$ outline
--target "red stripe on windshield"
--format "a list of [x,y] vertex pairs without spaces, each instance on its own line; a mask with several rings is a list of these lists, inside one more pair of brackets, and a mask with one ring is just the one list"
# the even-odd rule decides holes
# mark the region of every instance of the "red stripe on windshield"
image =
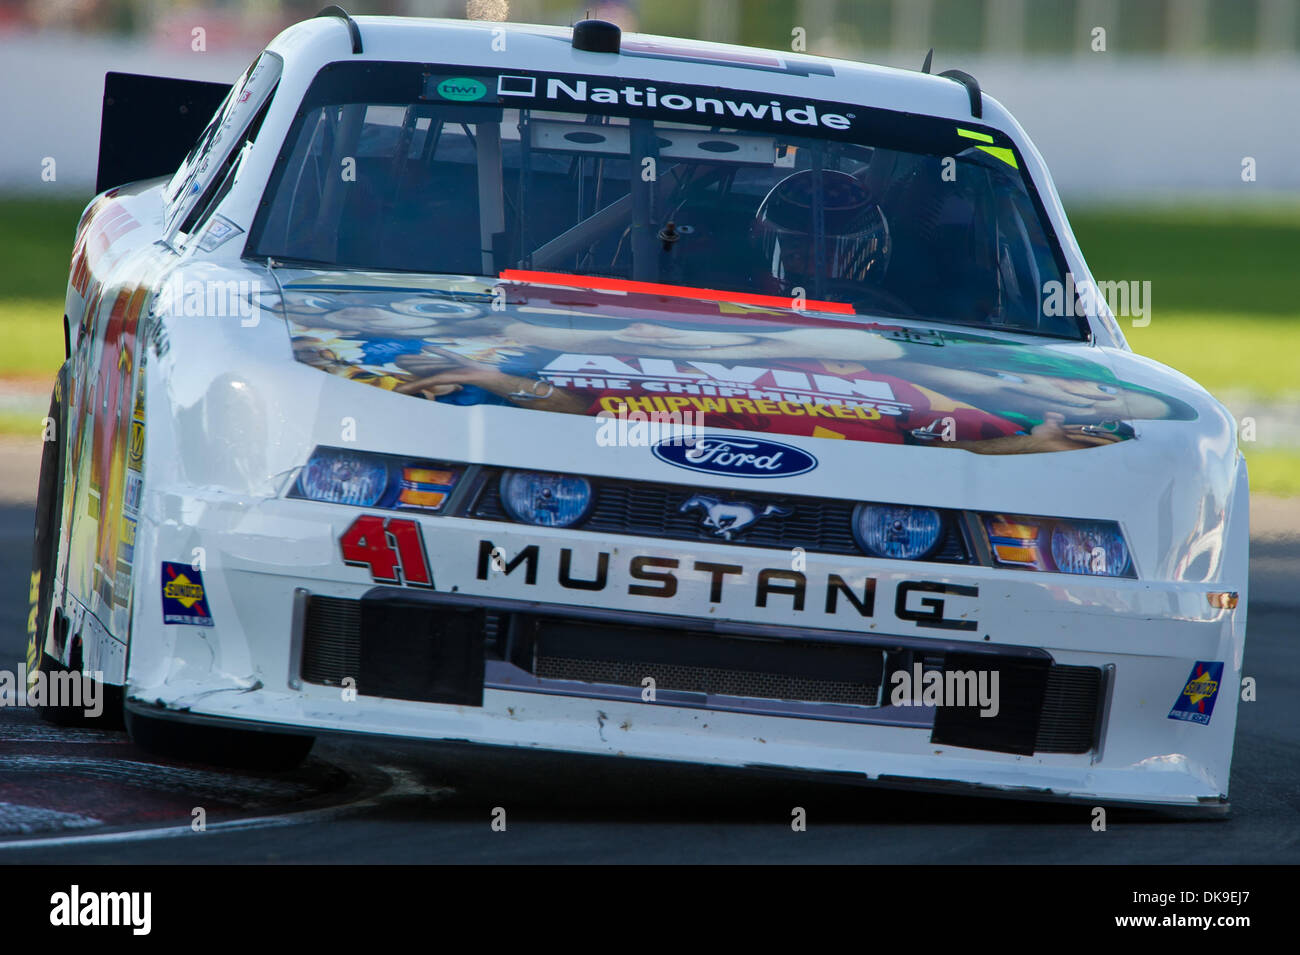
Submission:
[[852,315],[856,314],[851,305],[844,303],[807,300],[797,307],[793,298],[699,288],[603,277],[586,276],[564,273],[511,269],[500,272],[500,278],[507,281],[558,285],[595,290],[665,295],[691,299]]

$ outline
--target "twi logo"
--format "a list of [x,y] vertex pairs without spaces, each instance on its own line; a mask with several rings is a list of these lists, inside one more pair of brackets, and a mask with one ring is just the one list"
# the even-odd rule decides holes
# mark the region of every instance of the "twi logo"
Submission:
[[711,436],[698,438],[690,445],[662,440],[652,448],[653,454],[661,460],[674,466],[701,472],[755,478],[786,477],[809,472],[817,466],[817,459],[809,453],[798,448],[766,440]]
[[487,92],[486,86],[477,80],[470,78],[459,77],[444,80],[438,84],[436,88],[437,92],[442,98],[455,101],[473,101],[483,98]]

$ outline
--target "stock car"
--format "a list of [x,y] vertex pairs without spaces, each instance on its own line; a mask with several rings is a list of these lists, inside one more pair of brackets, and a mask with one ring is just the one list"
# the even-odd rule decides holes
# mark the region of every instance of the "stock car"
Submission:
[[780,772],[888,786],[1225,814],[1247,615],[1248,482],[1230,414],[1192,380],[1133,352],[1088,270],[1041,157],[1016,121],[964,71],[900,70],[796,54],[630,34],[595,19],[566,28],[378,17],[330,9],[281,33],[231,87],[116,73],[106,78],[98,189],[77,229],[64,317],[67,358],[54,389],[42,468],[31,596],[29,678],[77,672],[111,696],[137,744],[194,759],[300,761],[318,734],[346,733]]

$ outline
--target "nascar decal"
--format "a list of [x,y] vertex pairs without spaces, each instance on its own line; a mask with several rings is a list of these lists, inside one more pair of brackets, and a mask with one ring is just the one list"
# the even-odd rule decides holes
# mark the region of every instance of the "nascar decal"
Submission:
[[161,574],[163,620],[164,624],[184,624],[210,627],[214,625],[200,571],[188,564],[163,561]]
[[1224,663],[1215,661],[1196,661],[1182,691],[1167,718],[1208,725],[1210,721],[1221,684]]
[[1178,399],[1118,379],[1107,365],[1074,348],[1008,343],[970,333],[934,332],[775,308],[670,296],[520,283],[490,285],[471,279],[432,281],[423,289],[409,276],[402,288],[377,280],[373,287],[332,286],[330,278],[309,272],[310,281],[285,283],[284,304],[297,359],[322,371],[422,399],[453,405],[492,405],[579,415],[654,415],[660,421],[688,413],[704,428],[962,449],[999,454],[1088,448],[1133,438],[1133,419],[1190,419],[1196,413]]

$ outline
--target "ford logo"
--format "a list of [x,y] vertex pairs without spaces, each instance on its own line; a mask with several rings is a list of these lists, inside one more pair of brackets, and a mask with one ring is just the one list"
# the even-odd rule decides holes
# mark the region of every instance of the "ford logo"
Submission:
[[817,466],[817,458],[804,450],[776,442],[757,439],[711,435],[696,438],[690,445],[675,437],[663,439],[652,448],[653,454],[662,461],[677,467],[708,473],[755,478],[786,477],[809,472]]

